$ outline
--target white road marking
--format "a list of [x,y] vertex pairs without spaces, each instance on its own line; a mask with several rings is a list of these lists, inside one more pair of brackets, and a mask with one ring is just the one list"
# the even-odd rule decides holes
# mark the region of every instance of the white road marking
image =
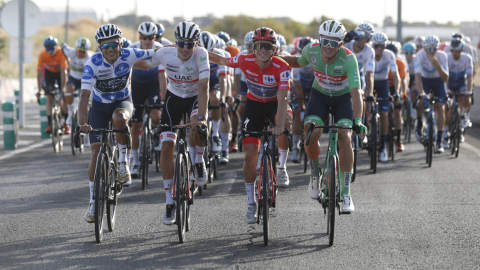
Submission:
[[44,140],[39,142],[18,150],[14,150],[11,152],[1,155],[0,156],[0,160],[6,159],[15,155],[25,152],[29,151],[29,150],[37,148],[47,144],[51,143],[51,140]]
[[232,186],[236,179],[239,175],[237,172],[228,172],[221,178],[221,182],[219,181],[222,185],[217,189],[215,191],[214,195],[228,195],[229,192]]

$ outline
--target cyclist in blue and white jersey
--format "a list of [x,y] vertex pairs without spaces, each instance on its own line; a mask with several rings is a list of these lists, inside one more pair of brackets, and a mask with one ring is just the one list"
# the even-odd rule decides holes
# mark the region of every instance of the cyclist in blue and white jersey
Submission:
[[[388,50],[385,50],[388,39],[387,35],[381,32],[373,35],[372,40],[375,53],[375,65],[374,84],[373,89],[377,92],[377,96],[384,100],[378,102],[378,109],[380,116],[380,130],[381,138],[379,152],[379,159],[382,163],[388,160],[388,155],[386,145],[388,130],[388,115],[389,101],[386,99],[390,97],[390,92],[388,78],[389,71],[393,72],[392,73],[394,85],[394,92],[398,98],[399,88],[399,76],[397,70],[397,66],[394,53]],[[395,102],[398,104],[398,100]]]
[[[463,43],[464,44],[463,48],[463,52],[471,56],[473,65],[473,77],[475,77],[476,72],[477,54],[476,49],[472,46],[471,46],[469,41],[470,39],[463,34],[461,33],[457,33],[453,32],[451,37],[450,42],[452,42],[457,39],[460,39]],[[444,51],[448,54],[452,49],[450,45],[446,46],[445,45]]]
[[[190,155],[195,165],[195,178],[197,186],[203,186],[207,182],[205,163],[203,158],[204,148],[203,143],[196,129],[196,125],[205,125],[207,112],[210,71],[208,51],[204,48],[197,46],[201,30],[196,24],[190,21],[185,21],[178,24],[175,29],[176,46],[160,48],[156,51],[156,55],[147,61],[137,63],[134,68],[145,69],[150,69],[161,64],[165,67],[167,77],[169,81],[165,97],[165,102],[161,118],[160,124],[177,125],[181,123],[184,113],[189,116],[192,128],[189,134]],[[175,205],[172,194],[174,171],[175,167],[173,158],[177,136],[170,128],[163,128],[160,137],[162,147],[160,164],[161,164],[164,187],[166,192],[166,210],[163,216],[163,221],[167,226],[175,223]]]
[[121,41],[123,44],[122,43],[122,48],[127,48],[132,44],[131,40],[127,39],[129,38],[123,37],[122,37]]
[[[459,97],[459,105],[461,112],[461,122],[462,128],[466,128],[470,126],[469,113],[471,102],[470,96],[473,88],[473,62],[471,56],[463,52],[466,44],[460,39],[456,39],[451,41],[450,47],[451,51],[447,53],[447,58],[449,74],[448,87],[449,91],[466,95]],[[446,121],[445,122],[443,147],[446,148],[450,147],[448,139],[449,122],[449,110],[447,110],[445,114]]]
[[437,113],[437,118],[436,122],[437,126],[437,134],[436,153],[443,153],[444,151],[442,144],[443,133],[445,121],[445,99],[447,94],[446,89],[446,83],[449,79],[447,54],[443,51],[439,51],[438,48],[440,42],[438,37],[434,35],[431,35],[426,37],[423,43],[424,50],[418,51],[415,60],[416,83],[420,98],[420,105],[417,106],[417,125],[415,133],[418,140],[421,140],[422,117],[424,109],[422,105],[425,98],[424,94],[433,91],[435,97],[440,98],[435,104],[435,109]]
[[[150,105],[160,105],[162,100],[166,93],[167,82],[164,67],[161,65],[149,70],[145,70],[133,69],[131,78],[132,86],[132,99],[134,104],[142,104],[146,103]],[[130,172],[133,178],[137,178],[139,174],[139,162],[138,158],[139,140],[139,135],[143,125],[144,109],[140,107],[134,107],[131,123],[131,130],[132,140],[131,153],[132,159]],[[156,36],[157,30],[156,25],[151,22],[143,22],[138,27],[139,41],[130,45],[130,48],[143,49],[155,49],[164,47],[159,43],[154,41]],[[161,113],[159,109],[150,109],[150,116],[153,125],[158,125],[160,121]],[[155,146],[155,150],[161,150],[161,144]]]
[[[418,95],[418,91],[415,84],[415,63],[416,51],[416,47],[415,43],[411,42],[408,42],[403,45],[402,50],[404,55],[407,62],[408,69],[409,75],[409,82],[408,86],[411,100],[412,104],[416,109],[416,102]],[[412,110],[412,119],[416,119],[416,110]]]
[[167,46],[173,44],[172,42],[163,36],[165,29],[163,25],[159,23],[155,23],[155,24],[157,28],[157,32],[155,41],[160,43],[164,46]]
[[[84,67],[81,88],[79,111],[79,125],[83,133],[90,133],[90,139],[92,154],[89,169],[90,205],[84,217],[87,222],[94,222],[94,204],[93,195],[94,177],[97,157],[101,146],[101,134],[92,131],[93,128],[107,128],[111,118],[115,128],[120,129],[127,125],[128,121],[132,114],[133,107],[130,92],[129,79],[132,67],[137,61],[146,60],[155,54],[154,50],[123,49],[121,41],[122,32],[116,25],[108,24],[101,26],[97,31],[95,37],[102,51],[93,55],[86,63]],[[130,175],[126,153],[126,139],[124,133],[116,133],[116,139],[118,143],[119,155],[118,160],[119,164],[118,181],[122,184],[130,180]],[[87,109],[91,92],[93,95],[92,106],[90,110],[90,123],[87,125]]]

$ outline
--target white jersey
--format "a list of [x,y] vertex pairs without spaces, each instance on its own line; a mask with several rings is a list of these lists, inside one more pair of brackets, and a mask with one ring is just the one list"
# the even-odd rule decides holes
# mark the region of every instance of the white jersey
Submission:
[[112,103],[119,100],[123,100],[129,97],[131,92],[129,88],[130,81],[129,79],[133,64],[139,61],[148,59],[155,55],[155,50],[142,50],[131,48],[122,48],[120,51],[120,55],[113,65],[109,64],[103,57],[102,53],[96,53],[86,62],[83,73],[81,89],[93,91],[93,99],[103,103]]
[[388,78],[389,71],[393,72],[397,72],[396,58],[394,53],[392,51],[384,49],[382,57],[379,62],[375,60],[375,69],[374,80],[377,81],[383,80],[387,80]]
[[[227,66],[226,65],[227,75],[234,75],[234,68],[232,68]],[[224,53],[224,57],[229,58],[231,57],[231,54],[227,51],[224,50],[223,53]]]
[[[470,45],[466,44],[464,44],[463,52],[471,56],[472,57],[472,61],[475,66],[477,61],[476,56],[476,52],[474,47]],[[452,46],[448,45],[444,47],[443,51],[446,53],[450,53],[451,51],[451,47]]]
[[354,40],[350,42],[345,44],[344,46],[353,52],[357,59],[359,71],[365,75],[369,71],[373,72],[375,69],[375,53],[373,49],[369,44],[365,44],[365,45],[361,52],[357,53],[355,52],[353,48],[354,44]]
[[161,43],[163,46],[167,46],[173,44],[171,41],[164,37],[161,38]]
[[408,73],[411,75],[415,75],[415,62],[416,54],[413,54],[412,57],[411,61],[409,64],[407,59],[406,61],[405,59],[405,63],[407,64],[408,69]]
[[210,74],[210,69],[208,53],[206,49],[202,47],[195,47],[193,54],[187,61],[183,62],[178,57],[178,52],[176,47],[166,47],[158,50],[154,56],[146,62],[152,67],[155,67],[161,64],[165,66],[166,73],[169,81],[167,89],[174,95],[184,98],[194,97],[198,94],[199,86],[199,80],[209,78]]
[[69,59],[69,64],[70,68],[69,75],[75,79],[80,80],[82,80],[84,67],[86,63],[91,57],[94,53],[92,51],[88,50],[83,58],[80,58],[77,56],[77,52],[75,48],[71,48],[66,44],[62,44],[62,49],[64,53]]
[[[436,67],[429,61],[427,57],[426,50],[422,49],[423,50],[418,51],[415,58],[415,73],[421,73],[422,78],[439,78],[440,76]],[[447,55],[445,52],[437,50],[436,52],[436,56],[439,62],[443,69],[448,73]]]
[[[240,68],[235,68],[235,73],[236,75],[241,74],[241,81],[246,83],[246,80],[245,75]],[[245,49],[245,50],[240,51],[238,54],[238,55],[245,54],[249,54],[248,50]]]
[[473,75],[473,65],[471,56],[467,54],[462,52],[458,61],[454,60],[452,52],[447,53],[447,59],[449,71],[449,81],[456,81],[465,79],[467,75]]
[[[164,73],[165,69],[163,65],[159,65],[159,66],[149,70],[145,70],[133,69],[132,72],[132,80],[137,82],[144,83],[155,81],[158,81],[158,73],[163,71]],[[141,43],[139,42],[135,42],[128,47],[131,48],[141,49]],[[164,47],[163,46],[163,45],[158,42],[154,42],[152,45],[151,49],[155,49]]]

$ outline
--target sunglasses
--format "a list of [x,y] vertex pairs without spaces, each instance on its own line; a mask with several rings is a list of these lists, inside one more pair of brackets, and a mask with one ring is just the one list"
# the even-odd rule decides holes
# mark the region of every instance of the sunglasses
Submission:
[[357,31],[357,38],[356,36],[355,41],[358,41],[356,42],[360,41],[363,36],[364,38],[369,39],[370,37],[371,36],[367,33],[363,31]]
[[332,48],[338,48],[336,47],[340,46],[341,41],[333,40],[325,38],[321,38],[320,43],[321,45],[325,47],[330,46]]
[[105,43],[100,45],[102,49],[106,50],[110,48],[115,49],[119,46],[119,43],[117,42],[111,42],[109,43]]
[[254,50],[256,50],[260,51],[262,48],[266,50],[266,51],[273,50],[274,46],[270,43],[256,43],[252,46],[254,46]]
[[407,55],[412,55],[415,53],[412,51],[405,51],[404,54]]
[[377,48],[385,49],[385,45],[383,44],[374,44],[374,49],[379,49]]
[[155,36],[153,35],[149,36],[142,36],[141,39],[144,40],[148,40],[146,39],[151,40],[155,39]]
[[177,40],[176,44],[177,44],[178,47],[183,48],[187,47],[187,49],[191,49],[194,48],[195,44],[195,42],[190,42]]
[[54,46],[50,47],[46,47],[44,48],[48,51],[54,51],[56,47]]
[[452,49],[451,52],[457,53],[461,53],[462,51],[463,50],[458,50]]
[[77,49],[77,52],[80,53],[86,53],[86,50]]
[[428,51],[437,51],[437,48],[435,47],[425,47],[425,50]]

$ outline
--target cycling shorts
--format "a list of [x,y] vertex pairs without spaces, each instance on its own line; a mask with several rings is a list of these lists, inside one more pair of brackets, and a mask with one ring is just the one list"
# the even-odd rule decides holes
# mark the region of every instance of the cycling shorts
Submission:
[[[396,106],[394,103],[394,108],[396,109],[400,109],[402,108],[403,100],[399,98],[399,102]],[[390,95],[394,95],[395,93],[395,87],[393,86],[391,86],[389,87],[390,91]]]
[[464,85],[462,85],[455,87],[450,87],[450,91],[457,93],[458,95],[463,94],[467,95],[471,95],[471,92],[468,92],[467,89],[468,89],[465,83]]
[[426,78],[422,77],[422,81],[424,92],[428,95],[433,89],[434,96],[439,98],[441,99],[436,102],[445,103],[445,98],[447,95],[445,84],[446,83],[441,80],[441,78]]
[[326,95],[322,93],[317,90],[311,92],[310,99],[307,106],[305,114],[304,123],[307,123],[308,119],[307,120],[308,116],[316,116],[320,117],[324,124],[329,124],[329,116],[330,112],[333,115],[335,123],[339,123],[341,121],[349,121],[350,124],[353,123],[353,105],[351,96],[350,92],[339,96],[332,96]]
[[56,85],[59,87],[61,87],[61,74],[60,72],[54,73],[47,70],[45,70],[44,77],[44,79],[42,87],[45,92],[46,95],[52,93],[55,88],[55,84]]
[[410,79],[409,82],[409,86],[407,86],[411,89],[415,84],[415,74],[409,74]]
[[[186,114],[190,117],[198,114],[198,105],[197,96],[186,98],[179,97],[167,90],[164,105],[163,111],[161,117],[160,124],[179,125],[183,119],[183,115]],[[162,133],[167,132],[173,132],[172,128],[168,127],[162,127]]]
[[[127,97],[126,99],[122,100],[115,101],[111,103],[103,103],[92,99],[92,106],[90,110],[89,124],[93,129],[98,128],[108,128],[108,124],[111,120],[114,112],[119,109],[125,109],[131,114],[133,110],[133,104],[131,98]],[[89,134],[90,142],[93,146],[93,144],[101,143],[101,134],[97,132],[93,132]],[[123,127],[114,127],[117,129],[123,129]]]
[[378,105],[379,111],[388,111],[389,103],[388,99],[390,95],[389,85],[388,80],[375,80],[374,83],[374,91],[376,91],[378,97],[382,98],[384,100],[378,101]]
[[[132,86],[132,90],[131,97],[132,95],[133,104],[144,104],[146,100],[148,105],[152,105],[157,104],[161,104],[160,89],[159,81],[157,80],[149,82],[143,83],[132,80],[131,84]],[[144,108],[138,108],[134,106],[135,108],[133,112],[132,118],[132,122],[143,122],[143,116]]]
[[219,81],[218,77],[214,77],[216,78],[210,78],[210,86],[209,91],[211,91],[215,90],[220,91],[220,79]]
[[81,87],[81,79],[76,79],[69,75],[68,78],[67,86],[68,85],[74,85],[74,90],[80,89]]
[[[293,106],[294,109],[299,109],[299,107],[296,92],[296,87],[293,92],[291,102]],[[310,95],[312,89],[311,88],[307,89],[306,88],[302,88],[303,92],[303,98]],[[304,104],[306,105],[306,101],[307,100],[303,99]]]
[[248,87],[246,82],[242,81],[241,80],[240,89],[240,94],[243,95],[247,95],[248,93]]

